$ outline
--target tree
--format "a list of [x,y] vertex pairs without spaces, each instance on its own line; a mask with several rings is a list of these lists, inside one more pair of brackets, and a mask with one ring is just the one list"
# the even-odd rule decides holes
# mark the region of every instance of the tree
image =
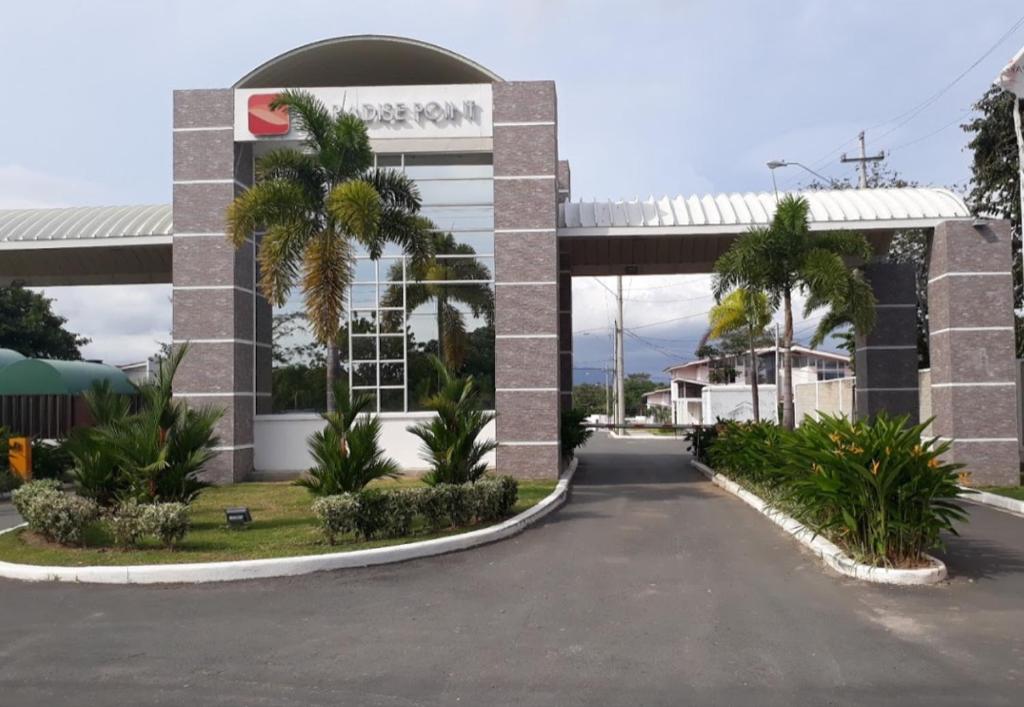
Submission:
[[[476,259],[476,250],[467,244],[457,243],[452,233],[433,232],[430,236],[435,256],[426,262],[412,264],[404,276],[408,280],[404,295],[404,307],[408,313],[433,299],[436,307],[438,338],[438,354],[446,366],[460,372],[467,360],[469,339],[464,315],[456,305],[468,307],[475,318],[484,316],[488,327],[492,327],[494,318],[494,294],[489,283],[491,273],[488,267]],[[403,307],[403,293],[401,284],[390,285],[382,299],[382,306],[398,308]],[[388,279],[393,282],[401,282],[403,278],[403,265],[397,262],[389,268]],[[439,259],[438,255],[459,255],[464,257]],[[466,284],[451,285],[446,282],[457,282]]]
[[792,369],[793,318],[792,297],[795,291],[804,292],[817,303],[843,310],[859,331],[866,333],[873,327],[875,299],[868,283],[859,273],[850,270],[844,261],[846,257],[869,259],[872,249],[862,234],[848,231],[811,233],[808,222],[809,206],[805,199],[787,194],[778,204],[770,227],[753,227],[738,239],[715,263],[712,287],[717,302],[721,302],[726,293],[741,286],[766,292],[772,308],[783,307],[784,329],[782,343],[784,361],[783,424],[789,430],[795,426],[793,398]]
[[663,385],[651,380],[651,374],[646,373],[632,373],[627,375],[624,380],[624,391],[626,414],[632,416],[640,415],[643,410],[643,394],[662,388]]
[[373,156],[364,122],[348,112],[330,113],[324,103],[305,90],[286,90],[277,96],[270,108],[289,110],[298,130],[303,133],[302,150],[288,147],[271,150],[256,161],[256,183],[237,197],[227,211],[227,233],[234,245],[239,248],[259,230],[265,232],[259,242],[260,290],[275,305],[282,306],[293,287],[301,280],[305,309],[316,340],[326,347],[327,410],[335,410],[334,392],[338,366],[337,337],[352,275],[355,244],[361,244],[372,258],[379,258],[387,242],[399,244],[416,262],[425,262],[430,256],[430,222],[418,215],[421,202],[416,186],[403,172],[373,168]]
[[584,411],[589,415],[605,415],[608,411],[608,390],[606,386],[592,383],[580,383],[573,386],[573,407]]
[[773,312],[766,293],[741,287],[734,290],[713,307],[709,315],[710,325],[708,335],[712,338],[718,338],[730,333],[740,332],[747,337],[750,361],[752,405],[755,423],[760,421],[757,343],[764,336],[765,330],[771,321]]
[[69,360],[81,360],[80,347],[90,343],[89,339],[69,331],[65,327],[67,319],[54,313],[52,309],[53,300],[27,288],[21,283],[16,283],[0,288],[0,348],[11,349],[27,357]]
[[[1012,227],[1012,245],[1014,308],[1019,311],[1024,305],[1024,276],[1021,265],[1021,247],[1022,229],[1018,156],[1012,114],[1015,97],[1012,93],[993,86],[972,106],[978,115],[960,127],[972,136],[967,146],[973,151],[971,189],[967,197],[972,211],[978,215],[1009,219]],[[1024,319],[1017,313],[1016,339],[1017,357],[1024,357]]]

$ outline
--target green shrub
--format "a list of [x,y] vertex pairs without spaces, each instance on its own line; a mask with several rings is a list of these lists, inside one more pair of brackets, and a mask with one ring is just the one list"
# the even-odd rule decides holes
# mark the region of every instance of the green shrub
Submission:
[[346,493],[317,498],[312,505],[312,510],[329,545],[334,545],[338,536],[356,531],[356,521],[358,502],[352,494]]
[[342,385],[336,389],[337,412],[321,414],[327,426],[309,437],[308,444],[315,463],[306,476],[296,480],[295,484],[304,487],[316,496],[330,496],[361,491],[371,480],[397,477],[401,470],[395,461],[385,456],[380,444],[381,426],[379,418],[366,412],[373,399],[364,394],[350,396]]
[[487,471],[485,456],[498,446],[494,440],[479,441],[484,429],[495,417],[494,413],[482,411],[479,388],[472,376],[459,377],[435,355],[430,358],[441,383],[439,392],[425,401],[426,408],[436,412],[436,416],[406,429],[421,440],[421,457],[431,465],[431,471],[422,478],[428,484],[458,484],[476,481]]
[[128,499],[121,502],[107,512],[106,517],[106,522],[115,545],[123,549],[129,549],[137,546],[139,541],[147,533],[146,506],[140,504],[134,499]]
[[706,464],[710,463],[709,452],[718,434],[719,426],[723,423],[720,419],[718,424],[709,426],[703,425],[698,425],[687,430],[684,435],[684,439],[689,443],[691,454],[700,462]]
[[33,439],[31,444],[32,450],[32,475],[34,479],[63,479],[72,466],[72,461],[64,440],[60,440],[53,442],[40,439]]
[[470,486],[469,493],[473,514],[478,522],[498,520],[503,518],[510,514],[518,498],[518,483],[514,478],[507,476],[483,479]]
[[186,535],[191,525],[190,508],[187,504],[179,502],[169,502],[149,505],[144,507],[143,516],[143,525],[147,534],[151,534],[166,548],[173,549]]
[[36,499],[43,495],[62,494],[62,488],[59,481],[51,479],[44,480],[32,481],[22,485],[12,492],[12,503],[20,515],[32,526],[32,507]]
[[366,489],[357,494],[356,511],[354,522],[356,534],[365,539],[374,539],[402,537],[409,534],[418,503],[416,490],[392,490]]
[[562,411],[560,420],[561,446],[561,454],[564,459],[570,459],[574,456],[576,449],[583,447],[593,435],[593,430],[584,426],[584,422],[588,416],[585,410],[574,408]]
[[772,488],[782,480],[781,468],[783,464],[780,452],[783,439],[793,434],[773,422],[751,422],[721,421],[716,425],[715,438],[710,442],[707,453],[711,466],[732,476],[748,480],[759,486]]
[[73,495],[63,493],[58,482],[54,480],[42,480],[28,483],[16,490],[11,496],[15,507],[28,524],[29,528],[51,541],[67,545],[82,543],[85,528],[98,518],[98,507],[92,500]]
[[968,514],[957,504],[959,464],[941,462],[940,458],[948,452],[951,443],[921,437],[930,420],[918,425],[907,425],[907,417],[890,418],[883,413],[871,420],[852,423],[845,418],[825,416],[818,420],[806,419],[795,435],[783,440],[781,453],[791,498],[809,512],[814,529],[840,539],[857,557],[878,565],[905,566],[920,563],[923,551],[941,546],[940,532],[955,532],[955,523],[966,520]]
[[467,524],[472,517],[472,511],[469,506],[468,499],[468,490],[476,485],[464,484],[437,484],[431,487],[418,490],[418,510],[429,527],[434,530],[449,528]]

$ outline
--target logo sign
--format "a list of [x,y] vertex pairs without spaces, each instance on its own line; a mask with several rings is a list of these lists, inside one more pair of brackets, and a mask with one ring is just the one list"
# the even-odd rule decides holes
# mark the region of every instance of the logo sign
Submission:
[[290,130],[290,121],[287,107],[281,107],[273,111],[270,106],[278,94],[254,94],[249,96],[247,105],[248,125],[249,132],[255,136],[274,136],[287,134]]
[[[366,125],[371,140],[448,138],[488,138],[492,136],[492,97],[490,84],[458,84],[367,87],[325,87],[305,89],[321,101],[332,114],[347,113],[359,117]],[[287,110],[270,111],[270,105],[281,88],[267,89],[240,89],[235,91],[235,139],[240,142],[270,140],[302,140],[299,129],[292,129]]]

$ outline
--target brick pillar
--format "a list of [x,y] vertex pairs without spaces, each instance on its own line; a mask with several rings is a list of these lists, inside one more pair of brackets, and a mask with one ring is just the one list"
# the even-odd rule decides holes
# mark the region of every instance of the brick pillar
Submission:
[[976,227],[967,221],[949,221],[939,224],[933,233],[929,269],[929,313],[932,411],[935,417],[933,429],[936,436],[954,440],[950,455],[953,461],[966,464],[974,484],[1019,485],[1019,465],[1012,276],[1011,229],[1008,221],[991,221]]
[[222,484],[243,479],[253,468],[253,421],[256,405],[254,371],[261,368],[260,388],[269,392],[270,340],[270,307],[254,293],[254,242],[237,250],[225,237],[225,209],[252,180],[252,146],[233,142],[233,90],[212,90],[178,91],[174,92],[173,179],[173,339],[176,343],[191,342],[191,349],[180,367],[175,383],[175,395],[193,405],[219,405],[225,413],[218,426],[220,453],[208,467],[206,479]]
[[555,478],[559,471],[559,281],[557,243],[557,129],[556,96],[553,82],[498,82],[493,85],[494,117],[494,187],[496,286],[496,391],[497,471],[525,478]]
[[884,410],[891,416],[910,414],[910,424],[917,424],[919,411],[918,360],[916,340],[916,283],[914,266],[909,264],[871,263],[864,267],[865,278],[870,282],[877,301],[875,326],[869,334],[856,336],[855,366],[857,382],[855,412],[858,419],[869,418]]
[[572,323],[572,284],[571,269],[568,252],[559,252],[558,288],[559,350],[559,374],[560,410],[567,410],[572,408],[573,400],[573,346]]

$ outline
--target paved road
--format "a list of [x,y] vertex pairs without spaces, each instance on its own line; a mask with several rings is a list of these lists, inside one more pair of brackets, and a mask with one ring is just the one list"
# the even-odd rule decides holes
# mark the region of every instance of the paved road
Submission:
[[467,552],[394,566],[291,579],[196,587],[140,588],[0,583],[0,703],[14,705],[88,704],[93,705],[577,705],[884,705],[1020,704],[1024,686],[1024,550],[991,537],[1024,538],[1024,520],[981,509],[964,537],[951,543],[947,558],[957,578],[942,587],[904,589],[867,586],[829,574],[767,521],[693,472],[673,441],[595,441],[585,453],[571,502],[547,521],[510,541]]
[[15,510],[9,500],[0,500],[0,530],[14,526],[22,522],[21,518]]

